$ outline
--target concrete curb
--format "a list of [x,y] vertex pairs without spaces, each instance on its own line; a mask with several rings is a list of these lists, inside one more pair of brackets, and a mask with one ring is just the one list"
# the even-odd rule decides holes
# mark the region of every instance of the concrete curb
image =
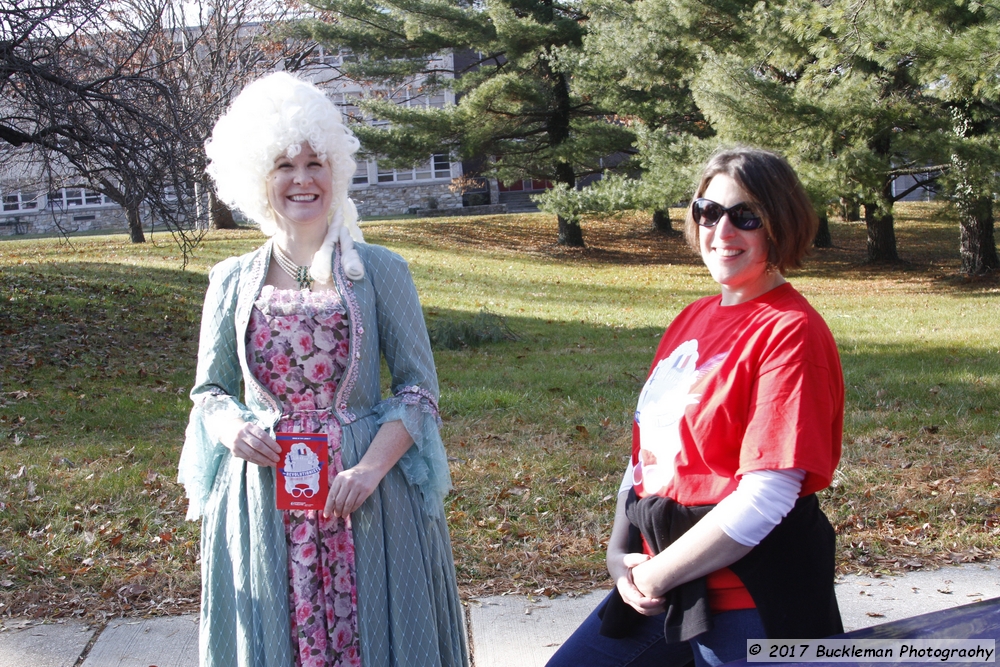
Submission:
[[[41,624],[28,620],[7,620],[0,625],[0,667],[197,667],[198,620],[196,615],[142,619],[117,619],[99,631],[80,621],[59,621]],[[565,595],[550,599],[542,597],[500,596],[469,600],[470,641],[475,667],[544,667],[546,661],[603,598],[604,590],[589,594]],[[972,564],[929,571],[918,571],[891,577],[846,576],[838,580],[836,592],[847,632],[854,630],[1000,596],[1000,561],[988,564]]]
[[28,665],[35,667],[73,667],[86,650],[96,633],[95,629],[80,621],[67,621],[63,623],[37,625],[21,620],[5,621],[3,627],[4,631],[0,634],[0,667],[24,667]]
[[148,619],[119,619],[108,624],[92,647],[81,667],[175,667],[196,667],[198,663],[198,617],[194,615]]

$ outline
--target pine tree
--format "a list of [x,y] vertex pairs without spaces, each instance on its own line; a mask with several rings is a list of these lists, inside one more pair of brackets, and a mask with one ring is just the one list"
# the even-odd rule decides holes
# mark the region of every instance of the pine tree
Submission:
[[613,109],[619,121],[631,127],[637,135],[629,160],[616,166],[614,174],[579,192],[549,193],[542,204],[554,211],[601,212],[631,208],[652,211],[652,228],[668,234],[675,231],[669,217],[669,208],[690,197],[698,169],[715,146],[714,132],[693,100],[690,83],[700,65],[700,44],[676,17],[672,3],[647,1],[591,0],[583,4],[590,16],[583,48],[570,54],[575,88],[607,109]]
[[942,175],[944,191],[956,207],[959,217],[962,271],[968,275],[982,275],[1000,271],[994,232],[993,193],[997,191],[1000,160],[1000,62],[996,47],[1000,40],[1000,8],[993,4],[943,2],[927,4],[931,20],[926,23],[924,32],[909,34],[914,49],[927,49],[927,44],[934,45],[923,67],[922,80],[929,94],[936,98],[951,113],[952,123],[950,167]]
[[[887,0],[877,3],[837,0],[825,3],[791,0],[767,5],[749,5],[737,18],[743,32],[724,50],[711,44],[701,78],[693,84],[696,99],[722,138],[769,146],[785,153],[798,170],[823,214],[829,203],[844,198],[863,204],[868,235],[867,259],[872,262],[898,261],[892,205],[918,186],[934,184],[948,164],[951,113],[930,94],[922,75],[931,45],[918,49],[909,35],[925,33],[932,20],[926,6],[934,0]],[[905,192],[894,190],[893,181],[900,175],[914,176],[918,184]]]
[[[422,77],[425,91],[452,86],[456,94],[456,106],[443,109],[418,109],[395,104],[390,100],[370,100],[361,104],[367,112],[390,123],[389,127],[357,126],[355,130],[367,151],[398,161],[417,162],[444,149],[463,160],[485,156],[488,173],[508,182],[526,178],[548,180],[573,191],[581,177],[602,171],[601,159],[630,147],[634,137],[630,129],[610,116],[604,108],[574,91],[569,54],[581,48],[588,17],[576,4],[542,0],[491,0],[484,2],[457,0],[312,0],[326,20],[305,23],[306,33],[321,43],[350,48],[359,56],[356,62],[343,68],[346,76],[388,89]],[[559,215],[558,241],[567,245],[584,245],[579,222]],[[449,50],[456,55],[454,77],[442,73],[434,57]]]

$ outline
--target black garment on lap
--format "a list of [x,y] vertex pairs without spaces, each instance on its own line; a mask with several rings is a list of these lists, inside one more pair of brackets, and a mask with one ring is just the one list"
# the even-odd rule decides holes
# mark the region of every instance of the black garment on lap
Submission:
[[[820,638],[844,632],[834,590],[835,532],[820,508],[815,493],[799,499],[786,517],[749,553],[728,567],[741,579],[756,605],[768,638],[793,639]],[[626,515],[630,522],[628,548],[630,552],[642,552],[642,536],[656,554],[662,552],[715,506],[686,507],[666,497],[650,496],[639,500],[631,489],[626,504]],[[689,640],[710,629],[712,625],[705,577],[677,586],[665,594],[666,616],[664,633],[667,643]],[[599,614],[602,620],[601,634],[614,638],[626,637],[640,614],[626,604],[616,588]]]

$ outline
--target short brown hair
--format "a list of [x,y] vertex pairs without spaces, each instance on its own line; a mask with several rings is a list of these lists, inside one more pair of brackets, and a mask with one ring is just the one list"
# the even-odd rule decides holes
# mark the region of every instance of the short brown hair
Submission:
[[[732,178],[749,197],[747,203],[760,217],[770,243],[768,263],[783,274],[788,269],[799,268],[813,241],[819,224],[815,210],[795,172],[787,161],[779,155],[762,149],[739,147],[716,152],[704,168],[694,199],[701,197],[714,177],[723,173]],[[685,236],[689,246],[699,253],[698,226],[694,219],[689,205],[685,220]]]

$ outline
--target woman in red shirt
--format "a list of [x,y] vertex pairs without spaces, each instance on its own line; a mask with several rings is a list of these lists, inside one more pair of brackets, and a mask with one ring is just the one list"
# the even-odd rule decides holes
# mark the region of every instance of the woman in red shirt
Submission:
[[721,287],[721,294],[697,300],[676,316],[661,340],[634,416],[632,458],[622,484],[606,562],[616,588],[553,657],[548,666],[679,666],[693,659],[698,667],[710,667],[745,657],[747,638],[818,638],[843,631],[833,589],[835,537],[814,493],[828,486],[840,457],[844,399],[842,372],[835,342],[824,320],[784,278],[786,270],[799,267],[816,233],[818,218],[794,171],[783,158],[767,151],[740,148],[717,153],[707,164],[686,218],[686,237]]

